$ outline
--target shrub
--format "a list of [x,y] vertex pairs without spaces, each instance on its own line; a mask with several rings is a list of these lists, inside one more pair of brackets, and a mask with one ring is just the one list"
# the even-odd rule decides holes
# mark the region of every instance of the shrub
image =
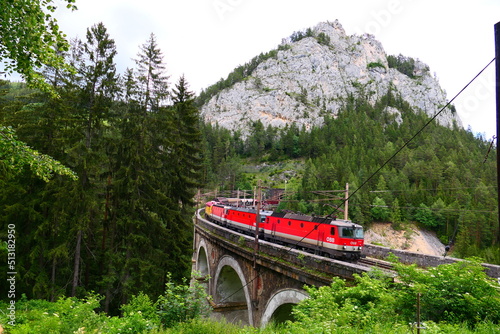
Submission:
[[406,57],[400,54],[400,55],[396,56],[388,55],[387,58],[389,68],[395,68],[395,69],[411,78],[414,78],[415,61],[414,59],[410,57]]
[[0,319],[0,323],[7,324],[5,328],[8,332],[13,334],[36,333],[72,333],[83,327],[91,328],[95,328],[103,321],[103,317],[93,310],[99,307],[100,297],[94,294],[91,294],[84,299],[80,300],[76,298],[61,298],[56,302],[50,302],[43,300],[27,300],[24,296],[16,302],[16,324],[10,327],[3,318],[3,313]]
[[207,295],[203,286],[198,283],[196,279],[194,279],[191,285],[188,285],[185,278],[183,280],[183,284],[177,285],[172,282],[171,274],[169,273],[167,278],[166,289],[164,295],[160,296],[156,304],[160,321],[166,327],[171,327],[177,323],[187,321],[201,316],[208,315],[210,308],[207,302]]
[[499,283],[486,275],[479,259],[472,258],[465,261],[461,261],[450,264],[442,265],[424,270],[418,268],[414,265],[408,266],[397,264],[395,266],[402,284],[398,300],[399,304],[398,311],[408,319],[412,318],[415,313],[414,305],[417,293],[421,293],[421,309],[422,319],[455,323],[468,322],[471,326],[486,320],[496,323],[500,323],[500,291]]
[[322,32],[320,32],[316,37],[316,39],[319,44],[326,45],[326,46],[330,45],[330,37],[324,33]]
[[372,62],[367,65],[367,67],[368,69],[381,68],[385,69],[385,67],[382,63],[378,62]]

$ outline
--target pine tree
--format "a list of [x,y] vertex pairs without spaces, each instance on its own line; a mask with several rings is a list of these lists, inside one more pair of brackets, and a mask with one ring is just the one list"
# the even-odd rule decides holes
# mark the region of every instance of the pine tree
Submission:
[[136,63],[138,75],[137,76],[137,81],[139,88],[138,92],[139,94],[138,99],[145,111],[158,111],[159,107],[164,106],[169,96],[168,85],[169,76],[166,75],[166,67],[163,61],[163,55],[157,44],[155,35],[152,33],[146,43],[142,45],[135,61]]
[[[78,71],[79,81],[76,117],[82,120],[81,125],[84,129],[84,141],[75,143],[75,149],[80,153],[75,167],[81,175],[79,184],[71,190],[77,203],[72,207],[79,208],[77,215],[80,219],[79,223],[74,224],[73,235],[76,235],[75,246],[75,253],[71,296],[75,295],[81,279],[82,268],[85,270],[85,277],[88,278],[92,270],[91,265],[92,261],[84,259],[89,255],[89,251],[96,253],[98,249],[99,232],[104,229],[102,218],[104,214],[97,194],[105,192],[106,183],[102,182],[102,176],[108,174],[107,166],[101,163],[106,160],[106,143],[104,134],[107,130],[106,125],[110,117],[110,110],[119,88],[114,59],[116,52],[116,45],[101,22],[86,30],[86,42],[76,44],[75,53],[75,66]],[[87,264],[84,268],[82,266],[82,260]],[[82,249],[86,249],[88,252],[82,253]]]
[[192,108],[192,96],[183,80],[177,87],[173,106],[165,106],[168,95],[168,77],[153,35],[141,48],[136,71],[128,70],[125,77],[124,100],[120,107],[121,113],[117,126],[120,133],[112,159],[114,163],[113,172],[115,177],[110,198],[112,233],[108,236],[113,242],[116,251],[110,258],[110,271],[106,279],[106,305],[111,308],[125,302],[140,289],[154,298],[162,293],[167,273],[171,272],[178,278],[185,276],[189,257],[192,228],[186,228],[186,224],[191,224],[193,190],[198,181],[196,159],[198,153],[199,133],[197,126],[197,110]]
[[194,205],[192,201],[194,197],[195,191],[200,185],[201,153],[201,137],[199,113],[194,104],[193,98],[194,94],[188,90],[188,84],[182,75],[173,92],[172,99],[174,103],[172,108],[174,121],[174,125],[172,134],[174,139],[173,142],[174,147],[171,154],[172,158],[175,162],[177,180],[172,187],[175,192],[173,197],[178,199],[183,208]]

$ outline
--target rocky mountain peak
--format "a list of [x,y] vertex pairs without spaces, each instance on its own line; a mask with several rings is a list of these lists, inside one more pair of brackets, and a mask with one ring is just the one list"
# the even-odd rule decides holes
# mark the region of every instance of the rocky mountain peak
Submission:
[[[270,124],[276,127],[283,127],[292,122],[307,128],[322,124],[324,115],[329,114],[335,116],[345,105],[349,97],[359,98],[364,97],[372,104],[390,92],[406,101],[415,111],[422,111],[433,117],[447,102],[446,95],[435,78],[431,76],[427,65],[411,58],[387,56],[381,43],[369,34],[348,36],[339,21],[320,23],[316,26],[303,32],[296,32],[282,42],[276,50],[255,58],[247,65],[252,64],[251,73],[246,73],[243,78],[212,96],[201,108],[202,117],[208,122],[233,130],[240,130],[243,136],[248,132],[248,122],[259,120],[266,126]],[[451,127],[455,121],[461,127],[461,122],[457,114],[447,109],[436,120],[442,125]],[[388,111],[396,114],[396,121],[401,121],[399,109],[388,107]]]

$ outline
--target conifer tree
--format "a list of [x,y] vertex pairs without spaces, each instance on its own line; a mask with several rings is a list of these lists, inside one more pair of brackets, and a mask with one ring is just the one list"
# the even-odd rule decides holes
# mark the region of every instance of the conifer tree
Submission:
[[173,92],[172,99],[174,103],[172,110],[174,121],[173,134],[174,140],[173,144],[174,148],[171,155],[175,162],[177,179],[172,188],[175,192],[174,198],[178,198],[180,204],[184,207],[192,206],[195,189],[199,187],[201,158],[201,137],[199,113],[194,104],[194,95],[189,89],[188,84],[182,75]]
[[159,107],[165,105],[169,95],[168,86],[169,88],[168,81],[169,77],[166,73],[166,67],[163,61],[163,54],[157,44],[155,35],[151,33],[150,38],[140,47],[140,51],[135,60],[137,68],[137,82],[140,89],[138,90],[139,96],[139,101],[144,108],[145,111],[157,111]]
[[[196,157],[197,128],[197,111],[191,109],[192,99],[185,82],[177,86],[176,97],[174,106],[166,106],[168,95],[168,81],[161,51],[157,46],[154,35],[140,49],[136,71],[128,69],[125,77],[124,100],[120,107],[121,115],[118,124],[120,137],[116,144],[116,152],[112,159],[114,163],[113,172],[115,176],[111,198],[111,226],[115,226],[113,237],[116,252],[113,256],[107,283],[106,303],[116,306],[126,301],[140,289],[153,297],[162,293],[167,273],[172,272],[176,279],[185,276],[189,257],[191,228],[186,228],[186,220],[182,213],[191,203],[194,193],[192,189],[195,183],[196,167],[189,155]],[[188,210],[189,214],[189,224],[192,212]]]

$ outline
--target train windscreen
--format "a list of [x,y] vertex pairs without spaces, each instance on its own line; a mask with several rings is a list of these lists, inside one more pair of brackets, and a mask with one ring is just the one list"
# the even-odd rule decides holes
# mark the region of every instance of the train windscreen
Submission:
[[364,236],[363,229],[358,227],[342,227],[341,230],[341,236],[344,238],[363,239]]

